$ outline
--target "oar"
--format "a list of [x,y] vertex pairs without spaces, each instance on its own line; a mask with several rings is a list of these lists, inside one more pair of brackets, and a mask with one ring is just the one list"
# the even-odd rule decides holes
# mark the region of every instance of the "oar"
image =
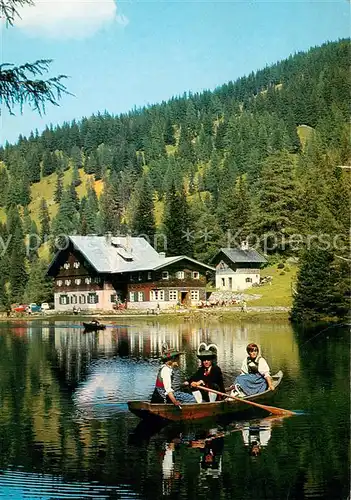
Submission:
[[251,401],[233,396],[202,386],[198,386],[197,389],[203,390],[212,393],[222,396],[226,398],[230,398],[239,402],[245,403],[265,410],[273,414],[278,415],[295,415],[295,413],[289,410],[287,410],[275,407],[259,404],[252,401]]

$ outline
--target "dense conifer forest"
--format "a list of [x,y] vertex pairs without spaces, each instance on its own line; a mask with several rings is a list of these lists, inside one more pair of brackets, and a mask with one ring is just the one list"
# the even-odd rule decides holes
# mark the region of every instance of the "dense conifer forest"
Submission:
[[[297,290],[292,315],[298,321],[327,317],[345,317],[349,307],[349,206],[350,170],[341,167],[350,165],[349,119],[350,78],[349,73],[350,49],[349,40],[339,40],[291,56],[287,59],[211,91],[188,93],[153,106],[133,110],[126,114],[115,116],[106,112],[76,121],[46,128],[42,134],[34,130],[29,137],[20,136],[16,145],[6,144],[0,151],[0,212],[3,216],[0,229],[4,249],[0,261],[0,302],[3,309],[10,303],[25,301],[46,301],[51,292],[51,283],[44,277],[47,263],[61,234],[118,234],[147,235],[159,251],[163,251],[162,243],[167,237],[167,255],[186,254],[208,263],[219,247],[237,245],[247,238],[250,245],[265,252],[271,261],[295,257],[299,259]],[[54,196],[48,199],[44,189],[36,214],[33,208],[33,190],[47,178],[55,183]],[[71,183],[63,182],[69,170]],[[89,179],[80,191],[82,178]]]

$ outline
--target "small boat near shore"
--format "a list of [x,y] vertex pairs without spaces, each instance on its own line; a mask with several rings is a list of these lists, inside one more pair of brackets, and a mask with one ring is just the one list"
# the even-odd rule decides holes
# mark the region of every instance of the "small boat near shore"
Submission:
[[[182,404],[181,408],[171,404],[166,404],[152,403],[145,401],[129,401],[128,406],[130,411],[140,418],[145,419],[152,417],[158,417],[166,420],[173,421],[192,420],[231,414],[236,413],[242,413],[248,410],[252,406],[244,402],[245,400],[265,404],[276,392],[267,390],[261,393],[245,397],[240,400],[222,400],[211,403],[200,403]],[[272,376],[274,386],[276,390],[280,384],[284,373],[280,371]]]
[[85,331],[93,331],[104,330],[106,327],[106,325],[100,323],[88,322],[90,323],[83,322],[83,326]]

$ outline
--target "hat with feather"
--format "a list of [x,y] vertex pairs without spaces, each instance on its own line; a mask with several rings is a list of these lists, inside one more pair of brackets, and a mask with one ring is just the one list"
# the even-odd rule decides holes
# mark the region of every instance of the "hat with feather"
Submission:
[[168,347],[167,343],[163,343],[162,347],[161,361],[165,362],[174,359],[182,354],[184,354],[184,352],[174,349]]

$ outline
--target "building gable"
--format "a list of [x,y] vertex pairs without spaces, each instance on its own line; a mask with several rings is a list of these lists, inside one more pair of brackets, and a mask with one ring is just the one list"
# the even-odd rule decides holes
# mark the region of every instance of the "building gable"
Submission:
[[219,267],[221,262],[226,266],[234,270],[237,268],[260,268],[263,264],[267,262],[265,258],[254,249],[225,248],[221,248],[217,254],[212,259],[211,263],[216,266],[216,271],[224,268]]

